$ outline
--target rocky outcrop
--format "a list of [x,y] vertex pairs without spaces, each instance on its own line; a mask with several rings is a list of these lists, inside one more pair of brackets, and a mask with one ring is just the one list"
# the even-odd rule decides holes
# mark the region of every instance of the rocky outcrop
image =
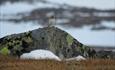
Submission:
[[33,50],[40,49],[49,50],[62,59],[66,58],[77,57],[75,56],[81,55],[85,57],[94,57],[96,52],[88,47],[84,45],[71,36],[71,35],[64,31],[56,27],[43,27],[45,28],[40,28],[35,30],[23,33],[10,35],[2,38],[0,40],[0,53],[6,55],[19,56],[23,54],[23,53],[27,53]]

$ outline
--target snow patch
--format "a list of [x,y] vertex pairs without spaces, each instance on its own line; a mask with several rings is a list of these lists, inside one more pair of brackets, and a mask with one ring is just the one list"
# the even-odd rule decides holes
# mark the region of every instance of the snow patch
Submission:
[[82,57],[84,56],[78,55],[77,57],[66,59],[66,61],[76,60],[77,61],[86,60],[86,58]]
[[67,23],[71,20],[67,19],[56,19],[56,23],[60,24]]
[[32,51],[29,53],[25,53],[20,56],[21,59],[52,59],[56,60],[61,61],[61,59],[50,51],[46,50],[45,50],[39,49],[41,50],[36,50]]
[[115,28],[115,22],[114,21],[110,21],[106,22],[104,21],[100,24],[103,26],[111,28]]
[[107,13],[102,12],[98,13],[100,12],[96,13],[97,12],[93,13],[94,16],[103,17],[108,17],[115,16],[114,14],[115,14],[115,13]]

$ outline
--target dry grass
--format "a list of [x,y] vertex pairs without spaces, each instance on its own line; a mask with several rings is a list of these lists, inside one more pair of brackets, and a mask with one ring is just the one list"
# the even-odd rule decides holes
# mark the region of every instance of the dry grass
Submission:
[[11,57],[1,56],[0,54],[0,70],[115,70],[115,60],[107,59],[91,59],[84,61],[67,61],[69,62],[65,61],[61,61],[61,62],[53,60],[22,60]]

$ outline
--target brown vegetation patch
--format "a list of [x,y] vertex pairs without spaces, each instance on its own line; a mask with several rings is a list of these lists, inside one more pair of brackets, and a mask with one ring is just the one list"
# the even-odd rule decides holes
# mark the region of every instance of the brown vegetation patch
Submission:
[[3,56],[0,55],[0,70],[115,70],[115,60],[109,59],[90,59],[83,61],[63,61],[47,60],[23,60],[16,58],[11,57]]

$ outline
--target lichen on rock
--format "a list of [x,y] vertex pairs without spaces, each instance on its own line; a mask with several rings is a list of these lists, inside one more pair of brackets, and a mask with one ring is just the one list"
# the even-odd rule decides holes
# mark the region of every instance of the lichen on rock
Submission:
[[[67,58],[75,57],[79,55],[82,55],[83,56],[87,54],[88,57],[88,50],[85,49],[90,47],[88,47],[84,46],[84,45],[71,36],[71,35],[64,31],[56,27],[52,26],[53,27],[46,27],[33,30],[28,32],[17,34],[10,35],[2,38],[0,40],[0,50],[4,48],[5,48],[5,54],[9,52],[6,52],[6,48],[8,48],[7,50],[11,51],[10,52],[9,56],[10,55],[15,56],[19,56],[23,54],[24,53],[25,53],[29,52],[33,50],[40,49],[49,50],[62,59]],[[4,52],[4,50],[1,51]],[[2,52],[1,54],[3,54]]]
[[8,55],[10,52],[7,47],[5,47],[1,49],[0,52],[1,53],[4,55]]
[[72,36],[68,34],[66,38],[67,40],[68,45],[71,46],[73,42],[73,37]]

